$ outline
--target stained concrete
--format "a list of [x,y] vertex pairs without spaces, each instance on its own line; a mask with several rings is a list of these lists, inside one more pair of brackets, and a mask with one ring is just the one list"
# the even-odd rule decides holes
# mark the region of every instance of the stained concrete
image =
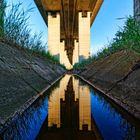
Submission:
[[140,60],[140,55],[132,51],[124,50],[121,51],[113,54],[103,59],[98,60],[94,62],[90,65],[86,67],[86,69],[82,71],[79,75],[91,83],[97,88],[101,90],[101,91],[120,105],[129,112],[136,117],[140,119]]
[[0,121],[3,122],[16,111],[28,100],[39,93],[53,82],[62,75],[65,71],[63,68],[58,65],[53,63],[45,58],[41,58],[40,56],[32,55],[28,52],[27,51],[14,46],[15,45],[9,45],[5,43],[0,42]]

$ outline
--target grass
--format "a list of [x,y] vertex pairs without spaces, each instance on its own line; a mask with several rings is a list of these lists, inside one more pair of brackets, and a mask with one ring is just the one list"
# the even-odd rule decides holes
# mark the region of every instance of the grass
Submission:
[[29,23],[30,13],[31,12],[33,11],[33,8],[29,8],[26,10],[22,9],[22,3],[15,4],[15,5],[13,4],[9,6],[5,6],[7,5],[3,3],[0,7],[0,37],[4,39],[7,43],[11,43],[16,45],[17,46],[26,50],[31,54],[29,55],[36,54],[40,55],[50,60],[56,64],[59,64],[64,67],[64,66],[60,64],[58,59],[53,56],[48,52],[46,51],[47,49],[47,43],[43,43],[42,38],[42,33],[32,33],[31,27]]
[[130,16],[131,17],[128,17],[123,28],[119,28],[119,29],[115,35],[115,36],[111,42],[105,48],[100,51],[95,55],[92,56],[87,59],[82,61],[81,63],[77,63],[74,65],[74,69],[83,69],[88,65],[92,63],[97,60],[104,58],[116,52],[123,50],[131,50],[136,52],[140,54],[140,24],[134,17]]
[[3,36],[4,32],[4,10],[6,6],[5,2],[2,0],[0,2],[0,37]]

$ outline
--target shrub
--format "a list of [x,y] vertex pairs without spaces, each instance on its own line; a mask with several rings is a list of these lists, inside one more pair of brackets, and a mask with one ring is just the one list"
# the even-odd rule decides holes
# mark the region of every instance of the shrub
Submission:
[[[37,34],[37,33],[32,34],[31,31],[31,29],[28,22],[29,18],[30,18],[29,13],[33,11],[33,8],[29,8],[26,10],[22,9],[22,3],[20,3],[13,5],[13,4],[7,7],[6,5],[1,6],[2,12],[0,12],[0,28],[2,28],[2,30],[0,30],[1,36],[3,38],[7,41],[15,44],[19,47],[20,47],[26,50],[32,55],[33,53],[38,54],[54,62],[55,63],[59,64],[59,60],[57,59],[48,52],[46,52],[47,44],[42,42],[42,33]],[[4,11],[6,11],[5,15],[4,12]],[[3,30],[3,34],[2,32]]]
[[92,56],[85,60],[84,60],[80,63],[78,63],[74,65],[74,69],[81,69],[85,68],[85,67],[93,62],[93,61],[104,58],[118,51],[125,50],[125,49],[130,50],[132,50],[138,53],[140,53],[140,23],[137,21],[136,21],[134,17],[130,16],[131,17],[128,17],[123,28],[119,28],[121,29],[115,34],[115,38],[107,45],[107,47],[98,52],[96,55]]
[[1,0],[0,3],[0,37],[2,37],[4,33],[4,14],[6,6],[6,2],[5,4],[4,0]]

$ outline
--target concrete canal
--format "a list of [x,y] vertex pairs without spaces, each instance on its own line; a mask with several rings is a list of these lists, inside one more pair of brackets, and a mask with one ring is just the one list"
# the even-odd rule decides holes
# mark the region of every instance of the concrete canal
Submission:
[[17,116],[15,120],[11,122],[8,126],[3,129],[1,133],[0,138],[6,140],[36,140],[34,139],[41,140],[74,140],[99,140],[103,139],[108,140],[131,140],[140,139],[140,132],[139,121],[136,120],[127,113],[122,113],[121,108],[114,106],[109,100],[102,96],[102,94],[95,90],[89,85],[77,77],[72,75],[66,75],[50,89],[36,100],[23,114]]

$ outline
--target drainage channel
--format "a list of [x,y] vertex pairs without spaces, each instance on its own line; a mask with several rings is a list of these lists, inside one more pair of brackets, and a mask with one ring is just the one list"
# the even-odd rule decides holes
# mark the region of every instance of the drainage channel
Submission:
[[119,109],[115,107],[99,93],[95,90],[88,84],[83,81],[76,76],[66,74],[62,79],[55,84],[43,94],[23,113],[17,117],[17,119],[11,122],[11,123],[0,135],[0,139],[5,140],[52,140],[56,139],[65,140],[103,140],[101,139],[108,140],[140,140],[140,122],[136,120],[127,114],[127,115],[121,113]]

